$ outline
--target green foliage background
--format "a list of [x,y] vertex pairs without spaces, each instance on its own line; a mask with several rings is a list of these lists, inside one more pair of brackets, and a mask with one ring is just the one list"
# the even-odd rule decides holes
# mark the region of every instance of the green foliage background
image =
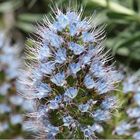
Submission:
[[[106,49],[111,49],[112,54],[114,55],[115,59],[119,65],[122,64],[130,69],[136,70],[140,68],[140,0],[77,0],[77,3],[84,5],[85,9],[84,12],[85,15],[90,16],[94,11],[101,24],[106,24],[106,31],[107,37],[105,43]],[[67,5],[71,0],[0,0],[0,29],[5,29],[9,33],[8,36],[12,37],[13,41],[20,40],[24,45],[29,34],[34,32],[34,25],[36,25],[36,22],[42,22],[42,18],[46,15],[48,16],[51,11],[50,5],[56,4],[63,7],[63,4]],[[111,129],[114,127],[112,125]],[[113,120],[116,121],[118,120]]]

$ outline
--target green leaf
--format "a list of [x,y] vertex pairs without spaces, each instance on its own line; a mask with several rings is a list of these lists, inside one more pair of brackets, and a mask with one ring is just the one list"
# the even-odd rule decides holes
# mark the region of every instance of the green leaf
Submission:
[[132,10],[123,6],[118,3],[114,2],[110,0],[88,0],[89,4],[92,4],[93,3],[98,5],[102,7],[110,9],[112,11],[123,14],[130,15],[135,15],[136,13]]
[[22,22],[18,22],[16,23],[16,27],[17,27],[22,30],[26,32],[31,32],[29,33],[34,32],[35,32],[35,29],[32,23]]
[[42,21],[43,19],[43,14],[33,14],[28,13],[24,14],[20,14],[18,17],[19,20],[27,22],[33,22]]
[[0,4],[0,12],[2,13],[7,12],[12,10],[16,10],[17,9],[23,5],[23,1],[21,0],[14,0],[10,1],[7,1]]
[[137,33],[137,32],[125,40],[121,42],[115,46],[115,49],[118,49],[122,47],[127,47],[127,48],[131,47],[131,45],[137,41],[139,41],[140,39],[140,33]]

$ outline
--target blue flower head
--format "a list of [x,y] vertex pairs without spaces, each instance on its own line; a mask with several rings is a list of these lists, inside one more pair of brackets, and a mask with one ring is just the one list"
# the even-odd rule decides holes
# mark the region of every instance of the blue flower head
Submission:
[[[28,100],[23,99],[20,95],[17,94],[17,84],[16,79],[20,76],[19,73],[18,69],[22,66],[21,63],[22,58],[21,57],[21,49],[18,41],[14,42],[16,43],[11,43],[11,40],[9,36],[4,31],[0,31],[0,138],[6,138],[4,139],[11,138],[20,137],[22,138],[23,137],[22,132],[26,133],[25,132],[28,130],[23,130],[23,126],[25,119],[25,117],[21,115],[24,111],[28,112],[32,110]],[[19,131],[18,130],[12,128],[17,128],[15,127],[20,126],[18,129]],[[26,100],[26,104],[25,106],[25,102]],[[8,131],[8,136],[7,134]]]
[[[123,88],[124,98],[127,98],[124,100],[130,101],[131,99],[131,102],[127,104],[127,108],[124,113],[125,113],[125,120],[123,120],[123,122],[117,125],[115,129],[116,134],[119,135],[128,136],[128,137],[136,139],[136,140],[140,138],[140,132],[139,134],[140,128],[140,96],[140,71],[138,71],[130,75],[127,75],[129,76],[124,75],[122,86]],[[127,96],[128,95],[130,96]]]
[[[53,20],[46,19],[44,25],[40,25],[36,33],[41,39],[37,48],[32,49],[35,60],[36,59],[32,65],[29,65],[30,71],[28,78],[30,82],[26,82],[26,86],[24,87],[29,87],[33,92],[31,97],[37,105],[35,98],[39,100],[39,104],[37,106],[37,111],[39,112],[38,107],[43,105],[45,113],[38,115],[36,120],[40,125],[42,129],[41,130],[47,138],[51,139],[58,138],[76,138],[80,139],[87,138],[95,138],[96,133],[99,133],[103,131],[102,124],[100,125],[95,122],[104,123],[110,119],[111,119],[111,115],[110,111],[114,110],[116,106],[114,103],[115,98],[112,96],[110,97],[111,92],[115,90],[115,85],[118,81],[116,77],[113,75],[117,74],[112,65],[108,67],[108,60],[104,53],[101,39],[99,39],[101,36],[103,31],[98,29],[101,27],[98,25],[92,24],[91,18],[82,18],[82,8],[80,11],[69,8],[64,12],[58,8],[54,12]],[[45,120],[48,125],[43,124]],[[30,56],[31,49],[29,49],[29,54]],[[22,89],[23,94],[27,95]],[[37,86],[41,81],[41,85]],[[33,40],[34,44],[37,42]],[[78,133],[82,134],[80,137]],[[37,96],[34,96],[35,92]]]

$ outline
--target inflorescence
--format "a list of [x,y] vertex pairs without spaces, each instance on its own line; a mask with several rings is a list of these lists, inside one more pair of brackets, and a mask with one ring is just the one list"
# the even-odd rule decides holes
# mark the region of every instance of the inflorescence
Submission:
[[32,99],[36,104],[36,111],[30,115],[35,121],[45,138],[53,139],[56,138],[95,138],[97,134],[103,132],[103,124],[111,118],[112,112],[117,106],[117,98],[111,94],[115,90],[118,80],[113,65],[108,65],[109,58],[108,53],[104,53],[103,41],[104,37],[104,27],[102,26],[96,25],[96,19],[92,18],[82,18],[82,10],[73,10],[69,9],[64,12],[60,9],[56,8],[51,16],[52,20],[45,18],[43,23],[37,28],[36,36],[37,40],[29,39],[32,45],[27,46],[27,61],[28,70],[22,70],[22,73],[20,77],[19,84],[24,85],[19,90],[25,98]]
[[[19,75],[19,74],[18,70],[21,65],[21,60],[19,57],[21,52],[21,48],[20,48],[18,43],[16,43],[12,44],[10,39],[6,37],[5,33],[1,31],[0,34],[0,138],[22,138],[23,136],[22,132],[23,132],[27,131],[26,126],[27,122],[24,122],[25,119],[22,114],[26,111],[26,112],[30,111],[29,112],[33,110],[32,102],[30,105],[30,102],[24,99],[20,96],[17,94],[16,79]],[[18,128],[18,132],[17,130]],[[8,136],[7,134],[8,132]]]
[[[140,138],[140,79],[140,71],[137,71],[137,72],[131,75],[127,76],[125,76],[123,83],[123,92],[127,98],[127,102],[130,102],[126,104],[125,116],[127,117],[123,118],[122,122],[119,123],[116,127],[114,132],[118,135],[123,136],[130,136],[137,140],[139,140]],[[127,96],[128,94],[128,98]]]

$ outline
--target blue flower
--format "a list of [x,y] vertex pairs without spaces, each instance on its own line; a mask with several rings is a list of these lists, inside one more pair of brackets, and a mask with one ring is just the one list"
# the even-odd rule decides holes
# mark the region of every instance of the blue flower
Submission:
[[91,89],[94,88],[96,83],[94,81],[92,77],[88,74],[87,74],[84,79],[84,85],[85,85],[87,89]]
[[23,98],[17,95],[13,95],[9,97],[9,99],[10,103],[11,103],[16,106],[21,106],[22,105],[24,100],[23,99]]
[[74,75],[76,75],[77,72],[80,71],[81,67],[80,69],[80,64],[78,63],[71,63],[73,64],[69,64],[70,73]]
[[82,46],[76,43],[72,42],[70,42],[69,45],[70,50],[72,50],[73,51],[75,55],[79,55],[85,50],[84,47],[85,46]]
[[90,107],[91,107],[97,103],[97,101],[92,99],[90,99],[87,101],[87,105],[88,103]]
[[66,53],[66,49],[64,48],[59,48],[55,54],[55,62],[61,64],[63,64],[65,62],[67,58]]
[[52,31],[51,31],[47,29],[44,33],[44,41],[46,41],[47,40],[51,45],[52,46],[55,48],[57,48],[61,47],[62,43],[63,43],[63,39],[58,35]]
[[95,48],[93,46],[89,46],[87,53],[81,56],[80,58],[80,62],[83,68],[85,65],[90,65],[91,61],[92,61],[92,57],[93,57],[95,52],[96,52]]
[[69,18],[65,15],[62,13],[59,14],[59,16],[58,14],[56,18],[59,24],[60,24],[62,29],[66,28],[66,27],[69,23]]
[[110,119],[111,118],[110,113],[108,110],[103,110],[99,109],[95,111],[94,110],[92,117],[97,121],[105,121]]
[[91,65],[90,70],[96,77],[104,77],[104,76],[106,73],[105,69],[102,64],[102,62],[98,60],[93,60]]
[[86,42],[94,42],[95,40],[94,36],[90,33],[86,32],[83,32],[82,37],[83,41]]
[[48,124],[45,130],[45,132],[47,132],[48,133],[47,138],[48,139],[54,139],[54,135],[55,137],[59,132],[59,130],[60,132],[59,127],[56,127],[50,124]]
[[53,61],[49,61],[45,63],[42,63],[40,67],[40,71],[45,74],[52,74],[52,73],[55,68],[55,63]]
[[95,123],[91,126],[91,130],[95,132],[99,133],[103,132],[103,127],[100,125],[96,123]]
[[52,90],[49,86],[49,85],[45,83],[42,83],[38,84],[38,85],[36,89],[37,90],[36,97],[38,97],[40,99],[48,96],[48,95]]
[[69,25],[71,26],[69,28],[70,32],[71,37],[72,36],[76,35],[77,31],[77,23],[73,23]]
[[9,83],[5,83],[1,85],[0,86],[0,95],[6,95],[8,90],[11,86]]
[[112,96],[105,98],[101,105],[102,108],[105,109],[111,109],[112,107],[116,108],[114,107],[117,106],[117,100],[115,96]]
[[132,118],[136,118],[140,117],[140,107],[137,107],[133,108],[129,108],[127,111],[128,116]]
[[128,123],[124,121],[122,122],[116,127],[115,132],[119,135],[128,135],[130,132],[131,126],[132,128],[131,124]]
[[48,59],[48,57],[52,56],[51,55],[51,53],[50,49],[47,44],[44,44],[39,50],[38,55],[38,59],[41,61]]
[[83,31],[83,32],[87,31],[90,27],[90,26],[86,20],[82,20],[81,22],[78,22],[77,26],[79,31]]
[[123,85],[123,92],[126,93],[131,92],[135,89],[134,84],[128,81],[129,82],[124,82]]
[[104,80],[106,79],[99,79],[96,83],[96,88],[99,94],[103,94],[108,92],[112,90],[113,90],[113,88],[111,84],[113,83],[109,83],[109,81]]
[[22,124],[23,120],[23,117],[21,115],[17,114],[15,115],[11,115],[10,117],[10,121],[12,125]]
[[140,131],[138,131],[133,134],[133,138],[137,140],[140,140]]
[[94,132],[89,128],[87,128],[83,130],[85,138],[86,137],[87,138],[91,138],[92,135],[94,135]]
[[56,75],[52,76],[52,78],[50,80],[55,84],[58,86],[64,86],[65,82],[66,82],[65,79],[65,73],[63,72],[59,72],[61,73],[57,73]]
[[11,112],[11,108],[6,104],[0,104],[0,114],[3,114]]
[[71,124],[75,122],[74,121],[72,117],[70,116],[64,116],[63,118],[63,122],[64,124],[62,125],[69,127],[71,125],[73,125]]
[[6,122],[2,122],[4,123],[0,123],[0,132],[3,132],[9,129],[9,124]]
[[67,89],[64,94],[68,96],[69,98],[73,99],[77,96],[78,92],[77,88],[73,87],[71,87]]
[[139,92],[135,94],[134,97],[135,102],[140,106],[140,93]]
[[55,101],[59,102],[57,103],[62,103],[62,99],[63,99],[62,95],[59,95],[55,97]]
[[76,12],[68,11],[66,14],[67,18],[68,16],[69,23],[70,25],[74,23],[77,23],[79,21],[79,17]]
[[57,21],[55,21],[52,26],[51,28],[55,31],[62,31],[63,29],[63,28],[59,22]]
[[[94,132],[100,133],[104,129],[96,122],[108,121],[111,117],[111,111],[117,106],[115,98],[112,96],[101,95],[99,94],[107,93],[114,89],[114,84],[117,78],[113,78],[118,76],[116,76],[112,66],[107,66],[106,54],[103,54],[103,48],[99,38],[102,31],[97,27],[94,28],[91,19],[82,18],[82,9],[79,9],[79,12],[74,11],[70,8],[63,12],[57,8],[54,11],[54,16],[50,22],[48,18],[42,26],[38,28],[37,33],[41,39],[38,43],[37,49],[34,48],[32,54],[35,53],[34,57],[39,57],[41,61],[33,61],[33,65],[28,65],[31,69],[31,75],[27,76],[27,84],[23,87],[29,87],[29,90],[31,90],[30,98],[39,100],[39,104],[37,109],[36,121],[43,126],[41,126],[45,132],[45,138],[50,139],[54,139],[59,137],[58,133],[60,133],[60,138],[62,136],[66,138],[72,137],[73,138],[95,138]],[[95,122],[92,126],[88,125],[86,121],[79,121],[84,114],[88,118]],[[40,87],[40,83],[48,84]],[[43,104],[43,109],[39,109]],[[38,103],[34,99],[35,104]],[[33,43],[37,43],[34,40]],[[95,30],[93,32],[93,27]],[[25,92],[25,97],[27,94]],[[83,135],[80,133],[83,132]]]
[[57,101],[55,100],[51,100],[48,105],[50,107],[48,108],[54,110],[59,108],[59,105]]
[[82,112],[87,112],[90,106],[88,105],[90,104],[80,104],[78,107],[78,109]]

